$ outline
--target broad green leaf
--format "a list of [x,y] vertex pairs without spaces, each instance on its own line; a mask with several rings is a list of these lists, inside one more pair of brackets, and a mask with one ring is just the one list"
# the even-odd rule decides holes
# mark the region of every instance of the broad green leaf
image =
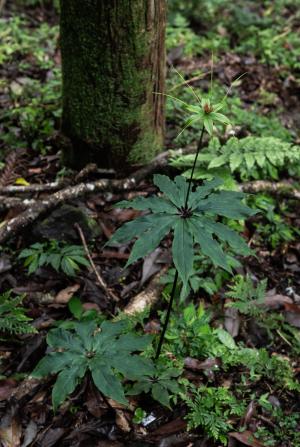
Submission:
[[49,354],[42,358],[35,368],[31,375],[36,378],[41,378],[51,374],[54,374],[64,369],[65,367],[70,366],[74,358],[74,356],[69,352],[55,352]]
[[125,243],[131,240],[135,237],[139,237],[143,233],[150,228],[156,225],[157,221],[166,218],[163,214],[161,215],[151,215],[141,216],[132,221],[126,223],[116,231],[106,245],[112,245],[116,243],[121,244]]
[[61,261],[61,257],[63,257],[59,254],[50,254],[48,258],[48,262],[54,269],[54,270],[58,271],[60,267]]
[[204,182],[204,184],[200,186],[197,187],[195,191],[190,193],[189,201],[189,205],[192,209],[196,208],[199,202],[211,193],[212,190],[222,185],[223,181],[219,178],[214,178],[213,180]]
[[221,342],[222,343],[227,347],[232,350],[236,348],[237,347],[235,342],[232,336],[225,330],[221,328],[217,328],[216,331],[218,337]]
[[152,336],[150,335],[146,335],[142,336],[130,333],[128,334],[124,334],[119,337],[118,342],[118,349],[122,351],[142,351],[146,349],[148,347],[152,340]]
[[138,210],[150,210],[155,213],[165,213],[163,212],[172,213],[176,213],[177,209],[173,204],[166,200],[159,197],[156,196],[152,197],[147,198],[143,197],[138,197],[130,201],[123,201],[118,203],[115,207],[124,208],[132,208]]
[[231,154],[229,158],[230,167],[232,171],[233,171],[239,167],[243,161],[243,154],[237,152],[232,154]]
[[151,228],[140,236],[133,246],[130,256],[127,262],[126,267],[130,265],[137,260],[146,256],[155,250],[163,238],[170,231],[176,217],[173,215],[164,215],[164,218],[157,220],[155,227]]
[[63,256],[62,260],[61,261],[61,267],[64,273],[69,276],[75,276],[75,273],[78,268],[77,264],[73,261],[71,257],[67,256]]
[[64,369],[58,376],[53,388],[52,393],[52,398],[54,413],[60,404],[64,402],[67,396],[73,392],[86,372],[86,364],[75,365],[73,364],[71,368]]
[[189,225],[192,233],[193,233],[195,240],[200,246],[201,252],[205,255],[209,257],[214,264],[221,267],[227,271],[231,273],[231,269],[227,261],[226,256],[221,247],[212,237],[211,234],[205,231],[196,217],[192,217],[192,218],[188,220]]
[[140,394],[143,392],[148,393],[151,389],[151,382],[146,379],[147,380],[136,382],[132,387],[127,393],[127,395],[135,395]]
[[86,267],[90,267],[90,263],[87,259],[82,256],[76,255],[72,255],[72,257],[73,261],[74,261],[78,264],[80,264]]
[[97,325],[95,321],[84,321],[76,323],[75,322],[74,328],[76,333],[77,333],[81,340],[84,347],[87,351],[91,351],[93,346],[93,336],[97,328]]
[[154,183],[160,190],[162,192],[168,197],[175,206],[180,208],[182,206],[182,202],[180,200],[179,193],[178,189],[175,184],[168,176],[159,174],[155,174],[153,177],[153,181]]
[[48,333],[47,337],[47,341],[48,345],[52,347],[52,348],[70,350],[80,354],[84,351],[84,347],[79,337],[66,330],[61,328],[56,328],[58,329],[53,329]]
[[187,284],[188,280],[192,273],[193,269],[194,254],[193,243],[193,238],[187,223],[188,219],[179,218],[174,228],[174,237],[172,247],[173,261],[175,265],[181,279],[184,284]]
[[93,380],[98,389],[106,396],[111,398],[120,403],[121,403],[127,406],[128,402],[125,397],[123,388],[120,382],[114,374],[110,367],[97,361],[97,356],[90,362],[90,368]]
[[83,306],[80,299],[77,297],[73,296],[68,303],[68,307],[73,316],[77,319],[80,319],[83,313]]
[[152,387],[152,394],[153,398],[159,402],[164,406],[169,407],[170,405],[169,401],[170,399],[169,393],[168,393],[167,389],[163,387],[160,383],[154,383],[154,384]]
[[110,359],[110,363],[117,371],[121,373],[127,378],[131,380],[135,380],[145,375],[152,375],[155,373],[155,369],[154,365],[151,360],[141,357],[137,355],[123,355],[121,354]]
[[100,331],[95,334],[93,338],[93,344],[92,349],[96,351],[100,350],[104,350],[107,344],[109,347],[109,342],[117,336],[125,332],[128,327],[128,323],[122,320],[117,322],[107,321],[103,322],[100,327]]
[[255,155],[255,159],[259,167],[263,168],[265,166],[266,162],[266,158],[264,153],[262,152],[256,152]]
[[246,165],[249,170],[254,166],[255,162],[255,158],[253,154],[249,152],[248,153],[246,152],[244,156],[245,156]]

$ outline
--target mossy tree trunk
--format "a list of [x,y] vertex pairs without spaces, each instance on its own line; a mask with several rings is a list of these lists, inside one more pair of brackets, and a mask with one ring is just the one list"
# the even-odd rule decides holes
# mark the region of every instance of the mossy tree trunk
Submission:
[[100,167],[114,168],[120,172],[136,163],[145,163],[155,155],[162,147],[164,128],[164,97],[152,92],[164,92],[165,64],[165,49],[164,44],[166,16],[166,0],[61,0],[61,41],[63,84],[63,111],[62,130],[71,143],[65,151],[65,161],[73,167],[80,168],[88,162],[96,162]]

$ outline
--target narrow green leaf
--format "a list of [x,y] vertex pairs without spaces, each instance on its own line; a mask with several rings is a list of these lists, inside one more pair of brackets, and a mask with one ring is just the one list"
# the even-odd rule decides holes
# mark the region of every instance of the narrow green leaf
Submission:
[[221,179],[216,177],[213,180],[204,182],[204,184],[200,186],[197,187],[195,191],[190,193],[189,201],[189,205],[192,209],[196,208],[199,202],[211,193],[211,191],[220,186],[224,183]]
[[208,116],[204,118],[203,123],[206,130],[211,137],[213,134],[213,122],[209,117],[209,115],[206,115]]
[[159,197],[156,196],[152,197],[147,198],[143,197],[138,197],[130,201],[124,201],[120,202],[116,205],[120,208],[132,208],[138,210],[150,210],[155,213],[165,213],[163,212],[172,213],[176,213],[177,209],[174,205],[168,201]]
[[174,263],[181,279],[184,284],[187,284],[193,270],[194,253],[193,244],[193,238],[190,232],[190,229],[187,223],[189,219],[180,218],[177,222],[174,228],[174,236],[172,248],[173,260]]
[[239,192],[231,191],[220,191],[220,192],[211,194],[208,198],[203,200],[198,206],[197,211],[207,212],[211,213],[215,215],[219,215],[235,219],[244,219],[248,217],[257,213],[257,211],[250,208],[242,203],[242,199],[244,198],[244,194]]
[[144,257],[155,250],[165,235],[168,234],[177,216],[171,215],[164,215],[164,218],[162,218],[156,222],[156,226],[150,229],[140,236],[133,246],[130,256],[125,267],[127,267],[140,258]]
[[107,243],[106,245],[112,245],[116,243],[123,244],[131,240],[135,237],[139,237],[143,233],[150,228],[156,225],[159,220],[166,218],[163,214],[161,215],[153,215],[141,216],[130,222],[126,223],[116,231],[112,237]]
[[155,174],[153,177],[153,181],[154,183],[160,190],[162,192],[167,196],[176,207],[180,207],[183,205],[182,204],[179,197],[179,193],[178,189],[176,185],[168,176],[159,174]]
[[199,218],[200,222],[202,223],[206,230],[215,234],[218,238],[227,243],[238,253],[246,255],[250,255],[252,252],[248,246],[245,240],[233,230],[229,228],[225,225],[219,222],[214,222],[213,220],[206,217],[202,217],[204,218]]
[[195,242],[198,243],[203,254],[209,257],[214,264],[221,267],[225,270],[231,273],[231,269],[227,261],[226,256],[221,247],[212,237],[211,234],[204,230],[201,224],[196,217],[193,217],[187,221],[193,234],[195,239]]

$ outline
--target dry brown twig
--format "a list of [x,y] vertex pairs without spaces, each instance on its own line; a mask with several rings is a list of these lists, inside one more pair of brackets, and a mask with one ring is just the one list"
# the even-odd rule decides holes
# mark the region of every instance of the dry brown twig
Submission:
[[95,264],[93,260],[87,245],[87,243],[83,232],[82,229],[78,223],[75,223],[74,226],[77,230],[79,235],[82,242],[83,247],[87,257],[95,274],[99,284],[102,289],[108,294],[110,298],[111,298],[118,303],[119,299],[114,293],[107,285],[97,269]]

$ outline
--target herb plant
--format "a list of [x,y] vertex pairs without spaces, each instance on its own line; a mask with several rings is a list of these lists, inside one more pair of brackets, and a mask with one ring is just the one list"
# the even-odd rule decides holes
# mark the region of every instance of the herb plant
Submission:
[[124,378],[134,380],[155,374],[155,369],[151,360],[138,356],[136,352],[145,350],[153,338],[149,335],[140,336],[133,333],[128,333],[126,321],[111,322],[106,320],[99,326],[93,321],[83,321],[74,324],[74,330],[66,330],[62,328],[53,329],[48,333],[47,342],[52,351],[39,362],[32,374],[33,377],[41,378],[50,374],[58,374],[52,393],[53,410],[55,411],[68,395],[72,393],[88,371],[90,372],[94,383],[101,393],[125,405],[128,404],[121,381]]
[[161,365],[161,367],[157,367],[156,371],[151,374],[146,374],[140,377],[127,394],[130,395],[135,395],[139,394],[143,392],[147,393],[151,392],[152,397],[166,407],[170,407],[170,394],[177,395],[180,391],[180,386],[176,378],[181,375],[181,370],[174,368],[170,368],[166,369],[165,365]]
[[89,267],[90,265],[85,256],[85,253],[83,247],[76,245],[66,245],[54,240],[44,243],[35,243],[28,248],[21,251],[19,255],[19,259],[25,259],[24,266],[28,268],[28,273],[29,275],[36,272],[39,267],[50,265],[55,271],[62,271],[69,276],[75,276],[76,272],[80,270],[80,266]]
[[140,217],[118,229],[109,242],[110,245],[125,243],[138,236],[126,266],[145,256],[154,250],[165,236],[172,230],[173,234],[172,255],[176,270],[166,319],[156,353],[156,359],[159,356],[167,327],[179,277],[186,288],[193,271],[193,267],[195,256],[195,244],[202,253],[210,258],[215,265],[231,272],[229,260],[217,239],[226,243],[237,253],[249,256],[251,252],[243,238],[225,225],[216,221],[218,216],[223,216],[233,219],[244,219],[256,213],[242,202],[244,195],[238,192],[217,190],[223,182],[217,178],[202,185],[193,190],[192,185],[194,172],[205,132],[212,136],[215,123],[228,124],[230,120],[219,111],[225,106],[225,99],[216,104],[212,103],[209,97],[200,99],[192,88],[190,88],[199,103],[195,106],[168,95],[175,100],[179,102],[190,115],[186,121],[182,132],[194,122],[202,122],[202,129],[189,181],[181,176],[177,176],[174,181],[164,175],[154,174],[154,183],[164,195],[147,198],[139,197],[131,201],[123,201],[115,205],[121,208],[132,208],[143,211],[151,210],[149,214]]

